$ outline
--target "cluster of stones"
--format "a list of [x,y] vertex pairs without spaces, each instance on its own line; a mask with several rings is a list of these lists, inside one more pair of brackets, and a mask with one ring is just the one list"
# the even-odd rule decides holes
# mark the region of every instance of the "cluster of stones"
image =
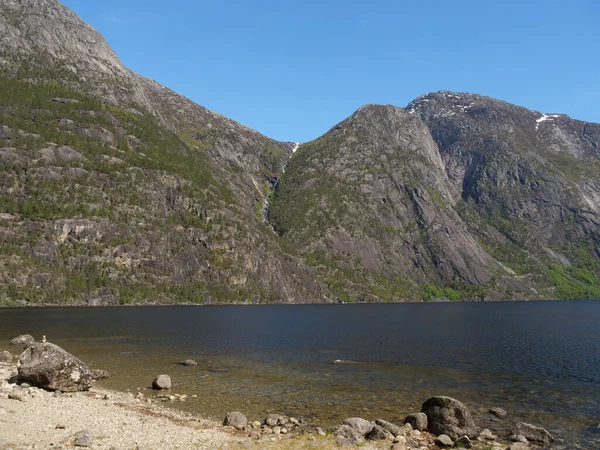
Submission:
[[[282,436],[288,435],[290,437],[294,437],[296,433],[305,431],[303,427],[306,423],[301,419],[275,414],[270,414],[262,421],[249,422],[246,416],[240,412],[236,411],[226,414],[223,422],[223,426],[228,427],[232,427],[233,429],[247,432],[249,437],[256,439],[266,438],[270,440],[275,441]],[[324,435],[326,434],[323,430],[316,428],[317,432]]]

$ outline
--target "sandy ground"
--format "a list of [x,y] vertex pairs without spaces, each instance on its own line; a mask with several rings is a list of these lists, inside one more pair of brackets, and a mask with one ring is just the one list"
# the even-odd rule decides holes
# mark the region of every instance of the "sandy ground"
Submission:
[[[57,449],[74,447],[75,435],[82,430],[87,430],[92,439],[91,449],[233,449],[250,447],[250,439],[244,436],[236,436],[234,432],[226,429],[211,421],[174,412],[160,406],[137,402],[131,395],[96,389],[86,393],[64,394],[55,394],[36,388],[21,388],[5,381],[16,371],[14,365],[0,363],[0,449],[21,448]],[[9,399],[15,394],[24,400]]]

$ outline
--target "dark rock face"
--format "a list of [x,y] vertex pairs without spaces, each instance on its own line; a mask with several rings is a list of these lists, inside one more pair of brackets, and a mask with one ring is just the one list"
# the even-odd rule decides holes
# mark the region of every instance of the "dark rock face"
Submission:
[[93,374],[87,365],[60,347],[50,343],[36,343],[23,352],[17,365],[19,379],[45,389],[64,392],[86,391],[90,389],[93,383]]
[[547,444],[553,442],[554,440],[553,436],[549,432],[543,428],[523,422],[518,422],[513,431],[514,435],[524,436],[527,440],[539,443]]
[[35,339],[30,335],[26,334],[27,335],[23,335],[13,338],[10,343],[12,345],[17,345],[23,347],[21,348],[25,348],[29,347],[35,343]]
[[473,438],[477,436],[478,430],[467,407],[459,401],[450,397],[440,396],[431,398],[424,403],[422,407],[422,412],[426,414],[428,419],[428,431],[436,435],[444,434],[455,440],[464,435]]

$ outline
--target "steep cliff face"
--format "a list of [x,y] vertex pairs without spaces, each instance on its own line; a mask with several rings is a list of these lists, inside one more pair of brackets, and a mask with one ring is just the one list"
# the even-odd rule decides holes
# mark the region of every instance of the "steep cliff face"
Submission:
[[[304,145],[292,159],[274,195],[271,218],[279,233],[299,247],[341,298],[378,298],[447,296],[502,298],[539,297],[592,297],[600,294],[598,274],[599,241],[598,178],[600,172],[598,127],[555,114],[549,115],[477,95],[442,92],[420,97],[403,110],[389,106],[366,106],[318,140]],[[353,283],[348,282],[349,274],[357,274]]]
[[[600,129],[598,125],[578,121],[561,114],[544,114],[478,95],[442,92],[423,96],[410,104],[406,109],[426,122],[439,147],[452,188],[453,198],[459,201],[459,210],[473,233],[495,257],[524,275],[543,274],[547,283],[556,284],[556,276],[563,277],[572,284],[577,282],[567,277],[581,270],[597,275],[600,239],[599,179],[600,175]],[[553,266],[559,273],[547,273]],[[558,295],[565,296],[565,287]]]
[[259,301],[307,302],[324,298],[305,265],[282,249],[271,229],[263,224],[259,207],[290,155],[294,144],[276,142],[230,119],[206,109],[164,87],[125,68],[102,37],[57,0],[0,0],[0,76],[1,174],[0,181],[2,216],[0,239],[4,256],[0,265],[1,297],[6,302],[71,302],[106,303],[190,301],[196,302]]
[[[509,273],[479,246],[455,210],[455,200],[439,151],[426,126],[419,118],[393,106],[368,105],[316,141],[303,145],[291,161],[274,194],[270,216],[276,228],[286,239],[300,247],[309,260],[313,260],[342,299],[398,298],[414,296],[427,283],[446,286],[449,296],[469,293],[475,297],[478,293],[469,289],[474,285],[496,286],[500,277]],[[340,269],[356,273],[351,283],[347,274],[338,280]]]

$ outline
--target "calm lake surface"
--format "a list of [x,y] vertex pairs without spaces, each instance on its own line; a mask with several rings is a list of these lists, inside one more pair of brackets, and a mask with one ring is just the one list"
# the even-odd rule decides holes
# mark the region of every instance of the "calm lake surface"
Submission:
[[[451,395],[465,402],[473,411],[479,425],[503,433],[518,420],[545,426],[561,440],[556,448],[600,449],[600,308],[600,301],[557,302],[261,306],[183,307],[0,309],[0,347],[14,351],[6,342],[19,334],[29,333],[40,340],[42,333],[95,368],[109,369],[111,376],[101,386],[134,392],[148,387],[156,374],[169,373],[173,380],[173,392],[199,396],[172,406],[219,419],[228,411],[241,410],[252,420],[262,419],[268,411],[317,420],[326,427],[356,414],[369,419],[381,418],[399,422],[410,412],[419,411],[422,403],[433,395]],[[486,413],[494,405],[508,410],[508,417],[500,422]],[[174,364],[189,357],[200,363],[198,367],[187,368]]]

